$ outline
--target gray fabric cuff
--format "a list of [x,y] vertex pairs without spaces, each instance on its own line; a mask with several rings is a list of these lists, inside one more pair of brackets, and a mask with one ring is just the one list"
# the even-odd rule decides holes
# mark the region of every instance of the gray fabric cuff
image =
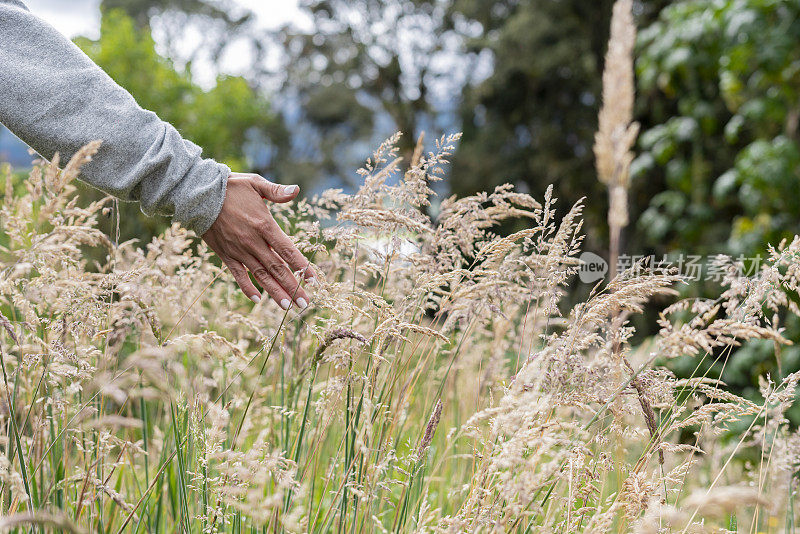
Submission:
[[231,172],[227,166],[210,159],[201,159],[196,163],[170,193],[173,198],[179,199],[175,204],[175,211],[172,219],[186,228],[195,232],[198,236],[202,236],[216,220],[222,208],[225,198],[228,178]]

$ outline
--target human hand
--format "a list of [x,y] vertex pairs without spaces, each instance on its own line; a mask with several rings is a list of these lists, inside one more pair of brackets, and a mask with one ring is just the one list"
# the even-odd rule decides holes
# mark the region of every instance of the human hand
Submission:
[[300,271],[308,279],[313,277],[309,262],[275,221],[263,199],[273,202],[284,203],[293,200],[299,192],[299,187],[295,185],[286,186],[273,183],[256,174],[231,173],[223,206],[216,220],[201,237],[228,267],[241,290],[256,303],[262,299],[247,273],[248,269],[265,292],[284,309],[289,309],[293,300],[300,309],[308,306],[309,298],[294,276],[293,271]]

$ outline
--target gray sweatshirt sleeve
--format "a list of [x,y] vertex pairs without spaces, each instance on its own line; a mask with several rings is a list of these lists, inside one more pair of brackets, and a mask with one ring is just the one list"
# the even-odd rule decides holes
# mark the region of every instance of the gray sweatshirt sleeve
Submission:
[[203,159],[198,146],[182,138],[175,128],[158,118],[155,113],[142,109],[128,92],[119,86],[75,45],[46,23],[32,14],[18,0],[0,0],[0,122],[48,160],[58,151],[64,162],[91,140],[102,140],[98,154],[82,169],[82,179],[91,185],[120,199],[139,201],[143,213],[171,215],[175,221],[201,235],[213,224],[222,206],[230,168],[209,159]]

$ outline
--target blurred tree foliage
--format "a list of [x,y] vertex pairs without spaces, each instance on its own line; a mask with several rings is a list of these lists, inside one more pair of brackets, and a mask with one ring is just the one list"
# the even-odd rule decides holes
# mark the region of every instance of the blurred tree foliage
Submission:
[[[605,196],[596,180],[591,149],[599,104],[600,80],[612,0],[589,2],[578,0],[502,0],[491,2],[472,0],[309,0],[301,5],[314,24],[311,31],[285,27],[276,35],[284,56],[284,94],[295,96],[306,129],[301,131],[313,146],[320,147],[315,168],[324,174],[346,176],[353,159],[340,157],[356,141],[365,141],[376,128],[381,129],[381,117],[388,117],[391,129],[403,131],[403,153],[408,156],[419,133],[424,130],[432,137],[446,131],[463,130],[464,138],[455,157],[449,187],[455,194],[468,194],[510,181],[527,190],[542,191],[553,182],[565,204],[587,195]],[[603,235],[604,203],[591,203],[589,216],[597,238]],[[639,18],[649,22],[657,13],[664,0],[638,6]],[[363,142],[354,145],[363,151]]]
[[[637,223],[638,246],[658,253],[675,252],[709,255],[725,252],[746,258],[765,255],[767,246],[800,233],[800,151],[798,133],[800,114],[800,3],[796,0],[697,0],[677,2],[662,10],[657,21],[640,32],[637,72],[640,92],[639,103],[645,128],[640,137],[640,155],[633,164],[637,203],[645,208]],[[716,355],[709,376],[718,376],[738,392],[752,398],[758,397],[757,375],[762,372],[781,378],[800,369],[800,351],[793,347],[776,348],[773,344],[748,343],[725,358]],[[777,318],[788,340],[800,340],[800,321],[792,315]],[[686,290],[698,294],[718,294],[719,288],[709,289],[703,281],[694,283]],[[677,366],[674,371],[684,377],[694,370]],[[800,409],[789,414],[795,424],[800,424]],[[744,262],[747,270],[758,266],[758,262]]]
[[[535,0],[510,0],[494,2],[459,0],[453,9],[482,26],[480,36],[467,40],[467,49],[479,53],[487,50],[494,60],[491,75],[480,83],[466,86],[462,95],[459,121],[464,137],[454,161],[452,184],[455,193],[466,194],[508,182],[536,194],[552,183],[563,207],[585,196],[591,199],[586,209],[588,248],[606,250],[606,196],[604,188],[597,180],[592,149],[600,104],[601,78],[613,0],[584,1],[580,0],[543,1]],[[666,1],[637,3],[635,11],[639,25],[649,24]]]
[[798,120],[800,116],[800,3],[796,0],[703,0],[677,3],[664,9],[657,22],[640,32],[640,50],[637,63],[641,102],[647,128],[640,137],[641,154],[633,166],[642,190],[648,192],[649,205],[638,221],[643,242],[660,251],[679,249],[699,253],[727,252],[748,255],[764,253],[767,243],[777,244],[781,239],[800,232],[800,148],[798,144]]
[[151,18],[158,16],[166,12],[178,12],[190,16],[201,16],[221,21],[231,30],[235,30],[250,21],[253,16],[252,12],[239,10],[235,2],[227,1],[192,0],[102,0],[101,5],[104,10],[108,11],[116,9],[122,10],[131,17],[139,28],[149,27]]
[[[369,145],[379,141],[374,133],[377,128],[381,135],[402,131],[401,152],[408,158],[411,154],[418,135],[423,129],[437,135],[436,117],[441,111],[441,100],[458,99],[458,74],[453,67],[459,60],[458,38],[449,0],[309,0],[301,6],[313,23],[312,32],[287,25],[272,34],[281,48],[282,60],[279,70],[283,76],[282,93],[297,108],[299,117],[307,127],[301,130],[305,142],[320,150],[305,158],[309,168],[325,175],[343,177],[352,176],[352,165],[366,156]],[[462,75],[469,75],[468,69],[462,69]],[[454,85],[452,92],[443,96]]]
[[[604,187],[597,182],[593,166],[592,143],[597,124],[601,75],[613,0],[583,1],[515,1],[487,3],[476,0],[463,0],[456,6],[459,11],[484,27],[481,35],[467,42],[472,50],[489,50],[493,58],[493,72],[484,82],[465,88],[460,111],[464,137],[454,161],[453,188],[456,193],[465,194],[510,182],[536,194],[552,183],[561,202],[570,203],[585,195],[593,199],[605,198]],[[594,223],[589,225],[599,229],[605,218],[603,203],[592,202],[589,206]]]
[[[101,0],[102,11],[121,10],[132,18],[138,29],[150,29],[154,20],[159,28],[159,45],[167,51],[167,56],[190,64],[197,59],[206,58],[212,67],[218,64],[229,46],[239,38],[248,38],[258,55],[256,63],[262,58],[263,50],[258,39],[253,39],[254,15],[251,11],[240,6],[233,0]],[[191,41],[185,38],[188,32],[193,34]]]
[[[131,93],[141,106],[155,112],[164,120],[176,127],[184,137],[203,147],[204,155],[225,163],[233,169],[245,172],[252,168],[245,148],[260,136],[266,137],[276,121],[265,98],[252,88],[245,78],[219,75],[213,88],[205,90],[193,83],[188,73],[175,68],[171,60],[158,54],[148,28],[137,26],[132,18],[121,10],[103,11],[100,38],[96,40],[80,38],[75,42],[118,83]],[[140,217],[137,205],[121,204],[121,235],[122,239],[135,237],[147,241],[164,226],[165,219]]]

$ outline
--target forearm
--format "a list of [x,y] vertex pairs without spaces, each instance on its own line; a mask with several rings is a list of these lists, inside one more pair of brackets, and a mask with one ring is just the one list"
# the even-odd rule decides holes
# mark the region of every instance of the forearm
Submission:
[[48,160],[58,151],[64,161],[89,141],[100,139],[103,144],[93,160],[83,167],[82,178],[91,185],[122,199],[139,201],[144,213],[172,215],[176,221],[201,234],[214,222],[222,206],[229,168],[201,156],[199,147],[183,139],[171,125],[162,121],[153,113],[140,108],[131,96],[119,86],[72,43],[53,28],[21,7],[20,3],[0,0],[0,121]]

